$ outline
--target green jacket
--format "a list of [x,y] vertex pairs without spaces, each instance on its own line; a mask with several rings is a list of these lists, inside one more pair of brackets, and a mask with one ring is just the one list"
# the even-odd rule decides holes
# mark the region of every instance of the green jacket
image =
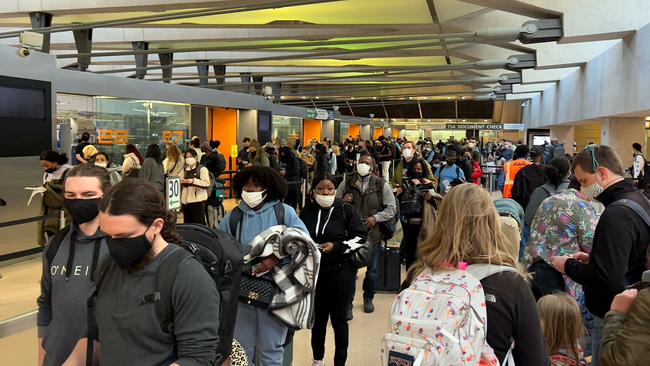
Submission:
[[[395,187],[396,186],[402,186],[405,160],[402,158],[399,162],[395,168],[395,171],[392,179],[391,180],[391,186]],[[430,181],[434,181],[434,173],[431,168],[428,162],[424,159],[419,156],[415,156],[412,161],[412,162],[416,159],[420,159],[423,163],[427,165],[429,173],[424,177]]]
[[648,355],[650,355],[650,288],[646,288],[638,293],[633,305],[629,314],[626,314],[614,311],[610,311],[606,314],[605,319],[600,350],[600,365],[605,366],[635,366],[648,365]]

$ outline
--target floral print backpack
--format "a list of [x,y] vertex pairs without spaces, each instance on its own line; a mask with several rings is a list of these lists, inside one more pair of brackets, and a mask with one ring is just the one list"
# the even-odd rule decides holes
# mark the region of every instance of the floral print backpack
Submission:
[[[425,271],[414,280],[410,286],[399,294],[393,304],[390,315],[389,330],[382,342],[381,358],[383,366],[416,366],[499,365],[498,361],[486,341],[487,326],[485,297],[479,278],[472,273],[473,265],[466,270],[454,269],[435,272]],[[478,272],[478,276],[485,275]]]

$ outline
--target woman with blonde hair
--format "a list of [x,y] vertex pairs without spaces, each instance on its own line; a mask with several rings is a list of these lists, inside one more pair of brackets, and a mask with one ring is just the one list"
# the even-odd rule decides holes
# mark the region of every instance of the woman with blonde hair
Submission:
[[253,166],[259,166],[270,167],[270,160],[268,154],[257,140],[253,140],[249,149],[249,154],[252,154],[252,159],[251,161]]
[[487,341],[502,365],[510,350],[516,364],[529,366],[548,365],[548,359],[534,298],[526,279],[516,271],[517,259],[508,249],[508,240],[502,232],[500,219],[489,193],[479,186],[472,184],[461,184],[448,191],[444,198],[438,211],[434,229],[428,233],[418,246],[417,260],[409,272],[409,277],[414,278],[426,271],[436,272],[447,271],[451,268],[461,268],[465,264],[490,264],[493,269],[503,265],[500,270],[492,271],[480,281],[484,291],[487,310]]
[[170,176],[181,177],[183,173],[183,169],[185,165],[185,163],[182,152],[178,146],[172,143],[166,143],[166,157],[162,163],[165,176]]
[[550,360],[552,366],[586,366],[587,364],[583,357],[583,351],[580,346],[579,342],[584,333],[582,314],[579,305],[574,298],[567,294],[562,292],[556,293],[544,296],[538,301],[537,307],[539,314]]

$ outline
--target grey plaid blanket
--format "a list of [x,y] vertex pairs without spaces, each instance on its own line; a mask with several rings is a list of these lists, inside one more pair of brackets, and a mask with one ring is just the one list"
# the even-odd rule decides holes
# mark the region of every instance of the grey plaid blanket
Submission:
[[264,257],[273,254],[281,260],[273,270],[273,278],[279,289],[269,308],[270,313],[289,327],[295,329],[307,329],[312,327],[314,319],[314,294],[319,270],[320,254],[317,246],[308,234],[299,229],[291,228],[281,225],[272,227],[257,235],[251,242],[251,251],[244,258],[244,262],[250,262],[259,257]]

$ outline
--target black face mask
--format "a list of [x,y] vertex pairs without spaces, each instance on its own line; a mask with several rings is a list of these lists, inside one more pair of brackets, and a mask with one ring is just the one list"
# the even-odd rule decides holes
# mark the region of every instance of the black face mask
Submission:
[[43,170],[47,173],[53,173],[58,169],[54,168],[50,168]]
[[423,173],[421,172],[412,172],[411,177],[413,179],[421,179],[423,177]]
[[153,245],[147,238],[145,234],[139,236],[128,238],[114,238],[106,237],[107,246],[110,254],[115,263],[122,268],[131,267],[142,261]]
[[91,221],[97,217],[99,213],[99,198],[89,199],[70,199],[64,198],[64,206],[66,210],[71,216],[74,223],[78,224],[84,224]]

